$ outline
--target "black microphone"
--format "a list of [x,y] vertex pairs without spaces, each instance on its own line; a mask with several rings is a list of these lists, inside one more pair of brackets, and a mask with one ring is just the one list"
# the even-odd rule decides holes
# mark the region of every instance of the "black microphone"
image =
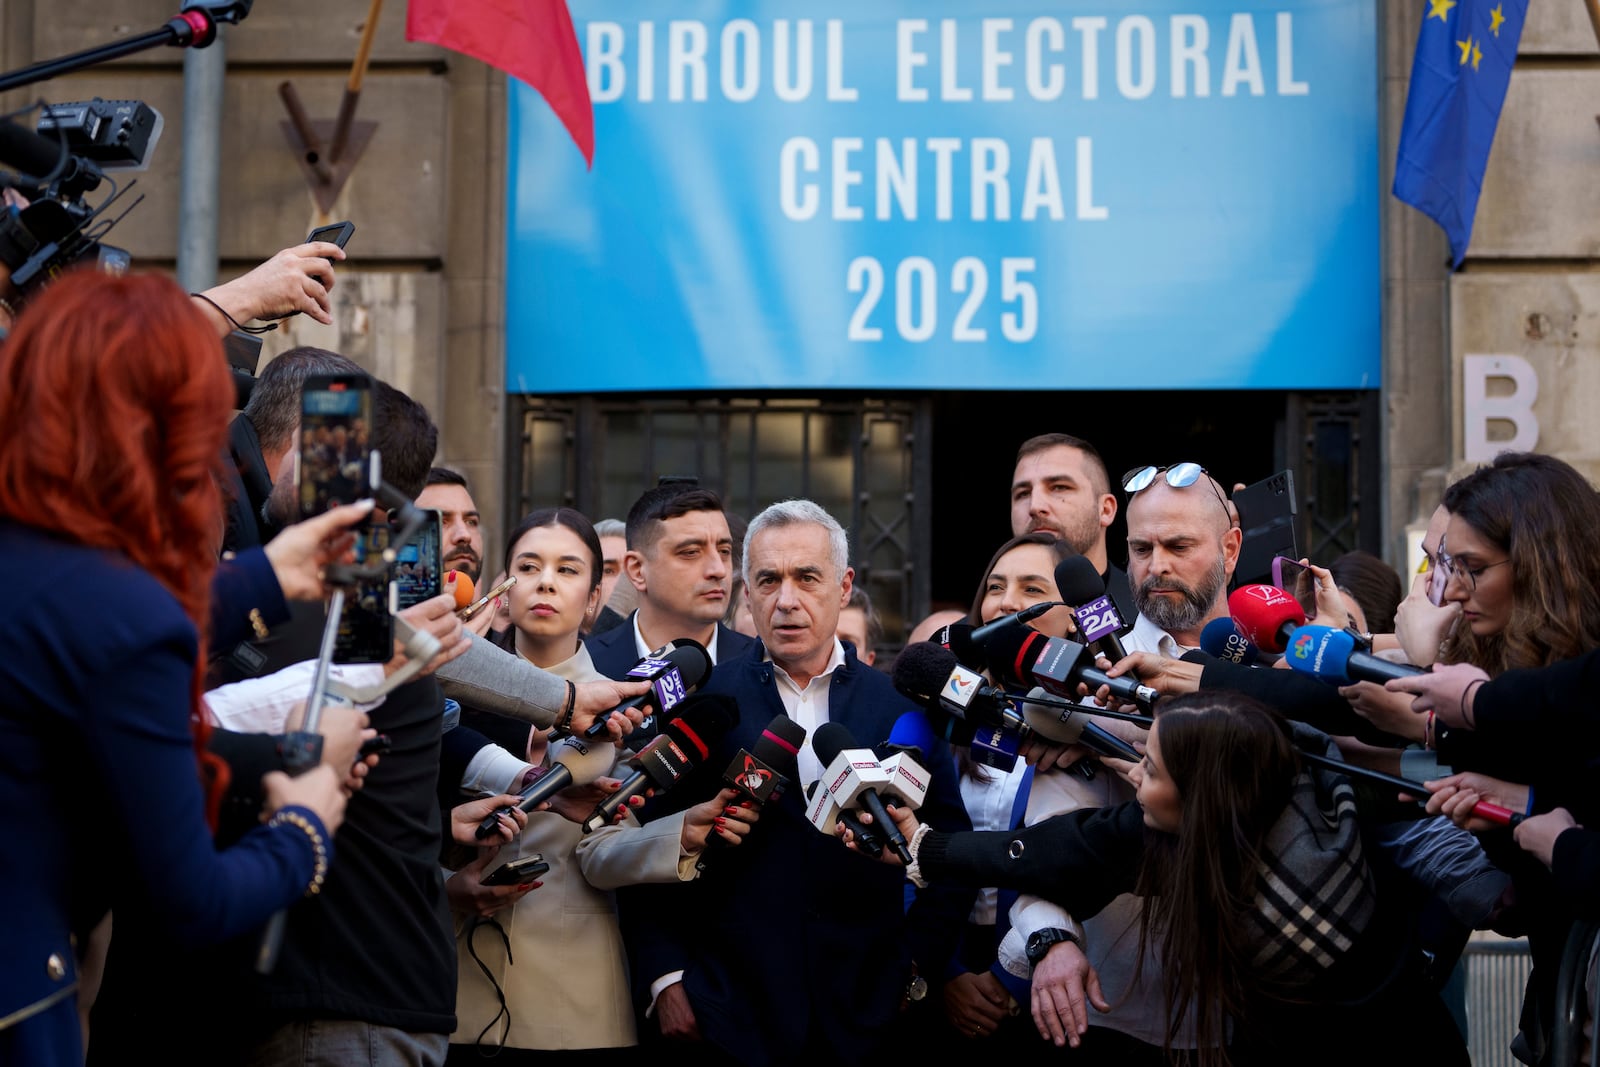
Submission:
[[955,653],[932,642],[920,642],[905,647],[896,659],[892,675],[893,684],[897,690],[926,708],[979,725],[1019,728],[1023,725],[1004,690],[990,685],[976,672],[960,664]]
[[1057,607],[1068,606],[1061,601],[1048,601],[1033,605],[1016,612],[993,620],[971,631],[971,640],[980,647],[985,645],[993,636],[1006,630],[1023,627],[1034,619]]
[[1078,684],[1086,684],[1092,691],[1102,687],[1109,688],[1111,695],[1149,710],[1160,694],[1128,677],[1112,677],[1094,666],[1094,657],[1084,645],[1029,630],[1024,634],[1002,633],[988,648],[991,674],[1022,685],[1040,685],[1049,692],[1075,699]]
[[[806,736],[806,730],[783,713],[772,718],[755,744],[753,752],[740,748],[722,775],[724,784],[739,791],[747,802],[758,810],[767,803],[781,797],[786,787],[798,775],[797,756]],[[707,840],[707,849],[728,843],[720,836],[712,833]],[[703,857],[700,862],[702,869],[705,861]]]
[[986,657],[983,648],[973,640],[974,629],[970,624],[963,622],[952,623],[936,632],[932,642],[949,650],[961,665],[974,670],[983,670],[986,665]]
[[1072,605],[1081,640],[1095,652],[1104,655],[1114,664],[1126,657],[1127,653],[1120,640],[1119,631],[1124,628],[1124,623],[1106,589],[1105,582],[1086,556],[1076,555],[1061,561],[1054,572],[1058,593],[1067,604]]
[[622,680],[627,681],[649,680],[653,684],[649,691],[599,715],[585,733],[585,737],[596,737],[605,731],[606,721],[612,713],[625,713],[634,708],[646,709],[646,719],[639,730],[651,729],[650,716],[665,715],[689,694],[698,690],[712,673],[712,662],[705,647],[692,639],[680,638],[652,652],[637,663]]
[[821,725],[813,736],[813,748],[825,768],[821,781],[841,809],[847,810],[858,805],[869,813],[903,863],[909,867],[912,861],[908,842],[890,817],[876,786],[890,786],[892,778],[870,750],[857,745],[850,731],[840,723],[829,722]]
[[47,138],[11,121],[0,121],[0,163],[39,180],[53,174],[64,158],[65,150],[61,142]]
[[[593,742],[569,735],[556,740],[550,745],[551,759],[555,765],[520,794],[521,799],[517,807],[529,813],[569,785],[590,783],[609,772],[615,763],[617,752],[611,741]],[[485,818],[475,832],[476,839],[483,840],[496,834],[500,816],[510,814],[512,808],[499,808]]]
[[628,762],[634,769],[617,791],[600,802],[582,826],[587,834],[610,823],[629,799],[652,788],[662,792],[671,788],[709,756],[711,748],[739,721],[738,704],[726,695],[700,693],[682,701],[676,717],[667,721],[662,732]]

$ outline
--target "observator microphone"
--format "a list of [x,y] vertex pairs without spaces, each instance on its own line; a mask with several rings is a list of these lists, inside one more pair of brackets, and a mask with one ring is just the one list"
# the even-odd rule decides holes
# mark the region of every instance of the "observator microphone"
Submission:
[[821,781],[841,809],[861,808],[869,813],[903,863],[908,866],[912,861],[908,843],[888,814],[884,801],[877,790],[894,788],[905,802],[902,806],[917,808],[926,792],[927,771],[909,780],[907,775],[884,767],[870,750],[857,745],[848,728],[834,721],[820,726],[813,736],[813,748],[825,767]]
[[590,833],[610,823],[630,798],[653,788],[663,792],[672,788],[687,774],[709,757],[711,748],[738,722],[738,703],[724,694],[697,694],[682,702],[675,717],[666,721],[662,732],[627,762],[634,769],[618,790],[600,802],[582,826],[584,833]]
[[1128,656],[1118,634],[1125,625],[1105,587],[1104,580],[1085,556],[1075,555],[1058,562],[1054,574],[1058,593],[1067,604],[1072,605],[1081,640],[1097,653],[1105,655],[1114,664]]
[[1429,673],[1420,667],[1395,663],[1359,649],[1353,635],[1344,630],[1318,625],[1305,625],[1295,630],[1284,658],[1293,669],[1341,685],[1347,685],[1357,681],[1367,681],[1382,684],[1390,680]]
[[988,685],[982,675],[960,664],[952,651],[931,642],[921,642],[906,646],[896,659],[892,675],[893,683],[898,691],[927,708],[955,716],[976,725],[1022,727],[1022,721],[1013,708],[1009,695],[1002,689]]
[[1200,649],[1213,657],[1244,666],[1252,666],[1260,655],[1257,649],[1232,617],[1219,617],[1206,624],[1200,635]]
[[[610,741],[595,742],[569,735],[556,740],[550,744],[550,758],[555,765],[522,792],[518,808],[529,813],[569,785],[585,785],[608,773],[616,762],[617,750]],[[475,832],[477,840],[487,839],[496,833],[500,817],[511,813],[513,808],[503,807],[496,810],[484,819]]]
[[1306,622],[1304,611],[1294,596],[1274,586],[1259,584],[1239,586],[1228,598],[1229,611],[1243,633],[1261,652],[1280,654],[1285,651],[1290,635]]
[[646,709],[646,718],[638,729],[648,731],[654,727],[650,720],[657,715],[665,715],[689,694],[698,690],[712,673],[712,662],[705,647],[692,639],[680,638],[650,653],[629,670],[623,681],[649,680],[653,686],[647,692],[599,715],[585,733],[585,737],[597,737],[605,731],[605,723],[611,714],[636,708]]

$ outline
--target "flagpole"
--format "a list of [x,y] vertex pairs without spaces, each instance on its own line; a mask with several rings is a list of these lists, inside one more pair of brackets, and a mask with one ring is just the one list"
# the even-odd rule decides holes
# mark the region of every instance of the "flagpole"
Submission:
[[362,86],[382,5],[382,0],[370,0],[369,10],[357,51],[341,102],[329,151],[330,162],[336,163],[340,160],[347,143],[348,134]]

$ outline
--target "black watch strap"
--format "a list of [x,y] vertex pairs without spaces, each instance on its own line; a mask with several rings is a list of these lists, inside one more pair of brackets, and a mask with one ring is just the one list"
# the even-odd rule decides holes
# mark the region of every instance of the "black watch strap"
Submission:
[[1079,939],[1071,932],[1062,928],[1044,928],[1033,933],[1026,941],[1025,953],[1030,966],[1037,966],[1053,946],[1062,942],[1078,943]]

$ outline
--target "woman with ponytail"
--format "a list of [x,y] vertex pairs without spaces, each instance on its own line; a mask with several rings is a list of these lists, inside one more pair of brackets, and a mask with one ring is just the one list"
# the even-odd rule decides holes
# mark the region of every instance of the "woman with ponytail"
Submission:
[[[0,931],[0,1063],[81,1064],[74,941],[114,905],[119,919],[164,932],[176,947],[213,942],[259,929],[271,914],[322,887],[345,802],[336,772],[325,765],[296,779],[267,775],[263,824],[224,852],[213,849],[211,826],[227,769],[205,751],[207,730],[200,703],[205,641],[244,624],[213,590],[223,511],[216,477],[234,388],[214,330],[173,282],[159,277],[78,273],[55,281],[27,310],[0,349],[0,557],[8,562],[7,594],[0,609]],[[296,571],[286,569],[285,549],[243,557],[216,588],[255,588],[280,612],[284,595],[307,595],[324,536],[354,515],[333,515],[291,540]]]

